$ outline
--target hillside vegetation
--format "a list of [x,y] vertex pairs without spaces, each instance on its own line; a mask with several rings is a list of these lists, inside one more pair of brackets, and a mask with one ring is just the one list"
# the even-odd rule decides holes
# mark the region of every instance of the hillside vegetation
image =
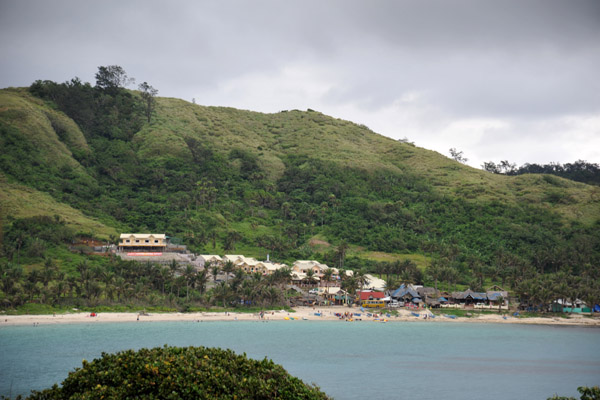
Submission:
[[[417,274],[402,279],[423,282],[436,274],[423,275],[423,269],[438,266],[455,275],[447,279],[477,288],[487,280],[519,282],[538,273],[566,271],[577,276],[600,264],[600,188],[549,175],[533,174],[505,176],[471,168],[437,153],[375,134],[369,128],[312,111],[291,110],[268,114],[218,107],[201,106],[173,98],[156,98],[149,120],[145,119],[138,92],[116,87],[93,87],[76,79],[62,84],[39,80],[29,88],[0,90],[0,170],[1,200],[4,231],[9,232],[15,219],[37,215],[57,215],[74,231],[106,240],[120,232],[164,232],[182,239],[195,252],[217,254],[229,252],[290,262],[295,259],[316,259],[338,266],[384,271],[390,264],[417,263]],[[17,244],[4,240],[5,257],[15,254]]]

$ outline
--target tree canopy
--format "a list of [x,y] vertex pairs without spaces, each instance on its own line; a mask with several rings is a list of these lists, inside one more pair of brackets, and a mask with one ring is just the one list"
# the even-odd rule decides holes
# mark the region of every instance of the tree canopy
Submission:
[[56,385],[49,389],[32,393],[27,399],[90,399],[113,398],[163,399],[293,399],[329,399],[327,395],[314,386],[307,385],[299,379],[290,375],[283,367],[266,358],[260,361],[247,358],[245,354],[239,355],[230,350],[201,347],[165,347],[160,348],[131,350],[111,354],[103,353],[101,357],[91,362],[83,361],[83,366],[70,373],[60,386]]

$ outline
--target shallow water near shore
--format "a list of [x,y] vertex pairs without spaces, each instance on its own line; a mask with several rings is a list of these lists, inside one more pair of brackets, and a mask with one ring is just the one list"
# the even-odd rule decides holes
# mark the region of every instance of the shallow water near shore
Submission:
[[25,326],[9,326],[0,328],[0,395],[14,396],[45,388],[60,382],[85,359],[90,361],[105,352],[169,345],[178,346],[204,346],[229,348],[257,359],[270,358],[307,383],[315,383],[335,399],[354,399],[371,398],[468,399],[482,397],[509,399],[545,399],[555,394],[577,396],[577,386],[600,385],[600,328],[490,324],[422,323],[328,322],[298,321],[267,321],[112,323]]

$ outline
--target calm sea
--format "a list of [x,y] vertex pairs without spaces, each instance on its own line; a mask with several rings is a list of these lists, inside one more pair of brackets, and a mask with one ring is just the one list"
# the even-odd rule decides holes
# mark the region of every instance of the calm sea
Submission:
[[166,344],[180,346],[199,345],[229,348],[257,359],[267,357],[282,365],[291,373],[309,383],[315,383],[335,399],[461,399],[546,399],[554,394],[578,396],[577,386],[600,384],[600,329],[595,328],[485,324],[439,323],[416,322],[402,323],[287,321],[253,322],[229,321],[224,322],[98,323],[91,324],[6,327],[0,327],[0,395],[28,394],[31,389],[43,389],[63,380],[68,372],[81,365],[82,359],[92,360],[105,352],[160,346]]

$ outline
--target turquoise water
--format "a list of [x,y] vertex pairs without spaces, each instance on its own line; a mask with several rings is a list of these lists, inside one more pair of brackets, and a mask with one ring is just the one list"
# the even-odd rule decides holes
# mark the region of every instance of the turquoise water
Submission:
[[420,322],[400,323],[289,321],[253,322],[229,321],[225,322],[98,323],[91,324],[6,327],[0,328],[0,395],[28,394],[31,389],[43,389],[63,380],[68,372],[81,365],[82,359],[92,360],[105,352],[160,346],[166,344],[180,346],[199,345],[229,348],[257,359],[269,357],[306,382],[315,383],[336,399],[390,398],[445,399],[473,399],[482,397],[504,399],[545,399],[555,394],[576,396],[578,386],[600,384],[600,329],[594,328],[487,324],[435,323]]

